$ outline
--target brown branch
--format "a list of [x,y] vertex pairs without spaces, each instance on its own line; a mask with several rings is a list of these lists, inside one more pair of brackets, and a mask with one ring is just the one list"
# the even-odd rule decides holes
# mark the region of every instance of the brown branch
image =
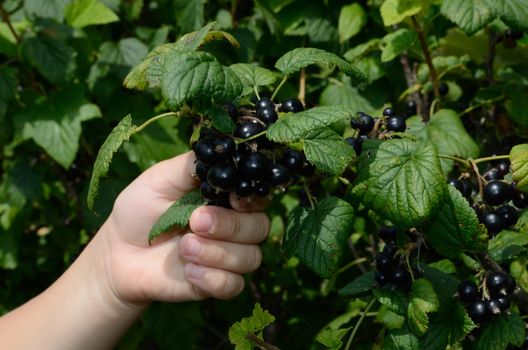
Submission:
[[274,345],[268,343],[254,335],[255,334],[248,333],[246,336],[246,338],[254,343],[255,343],[256,346],[263,350],[280,350],[279,348],[274,346]]
[[15,38],[16,42],[19,43],[21,42],[21,39],[17,32],[15,30],[10,20],[10,18],[9,14],[4,8],[2,4],[0,4],[0,15],[5,23],[7,24],[9,29]]
[[[425,57],[425,60],[429,70],[431,82],[432,82],[435,99],[439,99],[440,98],[438,78],[437,73],[434,67],[430,51],[427,45],[423,29],[418,22],[414,15],[412,18],[413,25],[417,33],[419,42]],[[426,114],[425,121],[428,121],[430,115]]]
[[[403,68],[404,74],[407,84],[408,88],[413,87],[416,83],[415,76],[411,68],[408,55],[405,53],[400,56],[400,62]],[[422,120],[425,117],[427,112],[423,102],[421,94],[418,92],[413,92],[411,95],[411,99],[416,105],[418,115],[422,116]]]

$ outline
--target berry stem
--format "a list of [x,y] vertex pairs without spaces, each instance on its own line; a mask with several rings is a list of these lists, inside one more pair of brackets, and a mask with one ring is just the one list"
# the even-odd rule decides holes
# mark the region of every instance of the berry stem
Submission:
[[261,99],[259,94],[258,91],[256,84],[255,86],[254,84],[253,88],[256,96],[259,101]]
[[235,141],[237,145],[243,143],[253,140],[257,138],[265,135],[266,134],[266,130],[263,131],[247,138],[243,139],[238,139]]
[[474,160],[470,158],[468,161],[469,161],[473,170],[474,171],[477,178],[477,181],[479,189],[479,194],[482,199],[483,197],[483,189],[484,185],[482,180],[483,180],[481,175],[480,174],[477,164]]
[[461,112],[459,114],[460,117],[468,113],[472,112],[472,111],[485,105],[491,104],[499,101],[505,98],[503,97],[505,96],[501,96],[493,99],[487,100],[486,100],[473,106],[471,106],[467,108]]
[[474,160],[475,165],[476,164],[484,162],[494,161],[495,160],[508,159],[511,157],[508,155],[502,155],[498,156],[494,156],[479,158]]
[[348,264],[344,266],[337,271],[337,274],[340,274],[344,272],[350,268],[356,265],[362,264],[362,263],[367,261],[367,258],[362,257],[354,260]]
[[468,168],[472,167],[471,166],[470,162],[467,161],[467,160],[453,156],[439,154],[438,157],[444,159],[451,160],[461,164],[465,167]]
[[376,300],[375,298],[371,298],[371,299],[366,307],[363,312],[360,318],[356,324],[348,340],[346,345],[345,350],[349,350],[353,340],[359,328],[367,314],[370,309],[374,304]]
[[271,97],[272,102],[273,101],[278,93],[279,91],[286,82],[289,76],[287,75],[285,75],[273,93]]
[[180,113],[178,112],[166,112],[168,113],[164,113],[151,118],[145,122],[135,129],[134,133],[137,133],[141,131],[149,125],[154,122],[160,119],[171,116],[180,116]]

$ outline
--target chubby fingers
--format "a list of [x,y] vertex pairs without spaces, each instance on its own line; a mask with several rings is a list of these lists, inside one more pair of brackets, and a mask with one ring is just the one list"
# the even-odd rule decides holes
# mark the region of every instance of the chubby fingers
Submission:
[[270,222],[268,217],[264,212],[246,213],[215,206],[203,206],[198,208],[192,213],[189,223],[191,231],[197,235],[212,239],[237,243],[254,244],[261,242],[267,237],[270,227]]

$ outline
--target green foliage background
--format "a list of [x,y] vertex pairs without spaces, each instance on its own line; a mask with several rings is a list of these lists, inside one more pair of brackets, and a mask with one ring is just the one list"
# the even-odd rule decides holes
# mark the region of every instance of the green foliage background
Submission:
[[[6,0],[1,4],[0,51],[0,315],[38,294],[68,267],[108,215],[115,197],[134,177],[154,163],[187,150],[192,130],[191,119],[164,119],[132,137],[115,156],[95,205],[97,215],[87,209],[86,197],[93,164],[101,144],[123,117],[130,114],[136,125],[167,109],[158,90],[134,91],[123,88],[123,78],[155,48],[216,20],[215,28],[230,33],[240,44],[239,49],[222,40],[209,43],[202,49],[216,56],[222,64],[253,63],[270,68],[287,52],[297,47],[314,47],[338,54],[367,75],[369,83],[363,92],[352,86],[350,79],[325,66],[306,68],[305,95],[306,105],[343,105],[357,111],[378,112],[389,102],[402,111],[406,94],[418,90],[431,95],[433,89],[415,31],[409,27],[409,17],[420,12],[435,66],[450,89],[443,106],[462,111],[468,105],[500,100],[498,120],[480,123],[482,110],[466,115],[463,126],[457,115],[431,116],[431,123],[415,132],[415,138],[430,140],[439,152],[467,157],[477,157],[480,151],[503,153],[504,135],[519,143],[527,137],[528,50],[526,34],[513,49],[497,45],[494,70],[500,83],[486,88],[478,82],[486,80],[485,61],[489,36],[482,28],[498,32],[512,26],[518,29],[528,28],[528,11],[521,0],[510,0],[511,7],[499,9],[487,4],[471,5],[469,1],[446,1],[244,0]],[[248,278],[248,288],[237,300],[178,304],[155,304],[121,341],[118,349],[229,349],[228,326],[248,315],[257,301],[277,318],[265,335],[270,342],[284,349],[318,349],[314,336],[330,322],[335,331],[353,319],[366,304],[363,300],[338,298],[335,291],[361,274],[354,268],[323,281],[294,257],[286,259],[279,246],[286,226],[285,213],[294,212],[300,202],[295,195],[278,195],[269,211],[273,223],[270,237],[263,247],[264,267]],[[375,215],[362,207],[353,224],[353,240],[368,248],[367,234],[375,231]],[[385,347],[398,348],[406,341],[413,350],[419,341],[404,328],[393,332]],[[505,259],[527,286],[526,272],[522,267],[527,257],[523,242],[518,253]],[[371,348],[380,327],[364,327],[356,339],[354,349]],[[404,53],[416,64],[416,85],[408,87],[399,56]],[[300,78],[294,74],[280,91],[279,99],[298,95]],[[417,219],[395,209],[387,213],[389,219],[404,226],[413,226]],[[441,180],[428,203],[417,203],[428,211],[436,209],[444,195]],[[351,199],[334,178],[323,183],[323,191]],[[448,173],[454,164],[444,160],[426,170],[415,164],[416,171]],[[376,322],[386,325],[397,323],[398,314],[381,309]],[[378,195],[373,188],[362,195],[366,204],[376,211],[386,204],[370,200]],[[464,249],[472,249],[471,238],[444,254],[455,257]],[[479,6],[483,16],[462,17],[466,6]],[[431,235],[433,242],[445,228],[442,222],[433,224]],[[372,172],[386,173],[384,164],[372,164]],[[433,148],[409,150],[425,157]],[[441,309],[433,321],[450,314],[450,310]],[[343,125],[333,127],[344,134],[351,132]],[[352,261],[351,252],[345,251],[343,261]],[[457,309],[460,323],[464,327],[464,313]],[[407,122],[422,125],[417,116]],[[472,128],[472,139],[463,128]],[[402,140],[400,147],[405,148],[410,141]],[[448,218],[453,209],[443,208]],[[448,142],[444,140],[451,134],[457,136]]]

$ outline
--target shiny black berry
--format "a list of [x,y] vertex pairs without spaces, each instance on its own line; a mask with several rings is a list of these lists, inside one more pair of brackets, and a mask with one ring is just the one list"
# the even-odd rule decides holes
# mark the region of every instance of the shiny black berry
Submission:
[[516,287],[516,282],[514,278],[510,275],[509,274],[505,274],[506,284],[506,293],[509,295],[513,293],[515,291]]
[[207,173],[209,169],[209,166],[204,163],[200,161],[197,161],[195,167],[196,165],[196,169],[195,171],[196,175],[200,181],[207,181]]
[[527,207],[528,207],[528,195],[520,191],[516,190],[514,192],[512,201],[516,208],[523,209]]
[[500,273],[491,273],[486,280],[486,286],[489,293],[492,297],[497,297],[501,295],[505,295],[507,294],[506,290],[508,286],[508,277],[506,277],[506,274]]
[[302,103],[297,99],[292,98],[282,101],[280,108],[280,111],[287,113],[290,112],[296,113],[300,112],[304,110],[304,107]]
[[273,107],[263,107],[265,108],[258,109],[256,113],[256,114],[259,119],[260,120],[267,125],[271,124],[277,121],[278,117],[277,113]]
[[358,157],[361,153],[362,149],[362,142],[363,142],[362,138],[349,137],[344,140],[350,145],[351,145],[355,152]]
[[253,194],[254,188],[252,182],[252,181],[244,179],[238,179],[236,183],[234,191],[237,196],[244,197],[251,196],[249,195]]
[[264,127],[260,124],[255,122],[244,122],[238,124],[235,130],[234,135],[236,137],[244,139],[255,135],[263,131]]
[[508,310],[510,306],[510,302],[509,298],[505,296],[501,296],[496,299],[496,301],[501,312],[504,312]]
[[480,324],[486,321],[489,317],[488,310],[486,306],[486,302],[482,300],[480,300],[473,302],[468,308],[468,314],[471,319],[475,322]]
[[258,182],[255,184],[254,191],[254,192],[257,196],[262,197],[266,197],[269,193],[269,185],[265,182]]
[[406,106],[407,114],[410,116],[415,115],[417,112],[417,108],[416,104],[414,100],[409,100],[406,102]]
[[500,232],[504,227],[504,220],[501,215],[500,215],[495,212],[492,212],[489,211],[482,213],[481,220],[482,224],[484,224],[489,232],[493,234]]
[[510,161],[507,159],[501,159],[492,163],[493,167],[502,175],[504,176],[505,175],[509,172],[510,168]]
[[[370,116],[364,113],[360,112],[359,111],[358,116],[358,117],[355,121],[356,129],[358,129],[362,134],[366,134],[372,131],[374,127],[375,123],[374,119]],[[352,126],[352,122],[351,120],[351,124]]]
[[205,139],[198,142],[194,145],[194,151],[197,159],[202,162],[206,164],[211,164],[215,163],[218,159],[215,150],[215,146],[214,141],[209,139]]
[[392,107],[386,107],[383,111],[383,113],[382,111],[383,116],[390,117],[394,116],[395,112]]
[[406,130],[406,126],[405,119],[401,116],[392,116],[387,119],[387,129],[390,131],[399,132],[403,132]]
[[518,214],[517,210],[513,207],[509,205],[503,205],[496,209],[496,213],[502,216],[504,224],[505,227],[509,227],[515,224],[516,224],[518,218]]
[[223,106],[226,111],[231,118],[236,121],[238,117],[238,113],[237,108],[232,102],[225,102]]
[[484,177],[487,181],[498,180],[502,180],[504,176],[501,174],[499,170],[495,168],[492,168],[490,169],[484,173]]
[[499,302],[498,303],[497,299],[488,299],[490,300],[486,300],[486,304],[487,312],[489,315],[493,315],[500,314],[501,310]]
[[207,182],[214,188],[220,191],[232,191],[235,187],[237,176],[237,172],[234,166],[230,164],[219,163],[212,165],[207,174]]
[[380,287],[386,285],[389,281],[389,279],[386,274],[383,273],[379,271],[376,271],[374,275],[374,278],[377,283]]
[[302,152],[295,150],[291,149],[287,149],[284,153],[283,157],[282,158],[282,164],[288,168],[291,172],[295,173],[301,170],[304,165],[304,156]]
[[477,285],[473,282],[469,280],[463,280],[458,286],[458,292],[459,298],[462,302],[466,302],[469,303],[475,301],[478,297],[478,289]]
[[274,103],[272,101],[269,97],[263,97],[255,103],[255,108],[257,112],[258,113],[260,109],[269,108],[274,109],[275,107]]
[[209,200],[213,199],[217,197],[216,191],[210,184],[205,181],[200,184],[200,188],[199,188],[201,196],[206,199],[210,199]]
[[504,182],[498,180],[494,180],[489,182],[485,187],[483,192],[483,196],[486,203],[493,206],[500,205],[510,200],[512,196],[512,189],[510,185]]
[[380,253],[375,256],[375,259],[376,269],[381,272],[386,273],[390,272],[394,264],[393,261],[392,257],[384,253]]
[[238,168],[241,176],[249,180],[259,180],[265,178],[268,173],[269,163],[268,159],[260,152],[252,152],[247,154],[242,158],[238,164]]
[[236,143],[233,138],[229,137],[223,137],[214,141],[214,150],[218,160],[227,160],[231,158],[235,154],[236,150]]
[[273,186],[284,185],[288,183],[290,181],[291,177],[290,171],[284,165],[275,163],[271,166],[269,172],[267,179],[270,185]]
[[390,257],[394,257],[397,251],[398,251],[398,247],[394,244],[390,243],[388,243],[384,246],[383,250],[383,254],[385,254]]
[[440,82],[439,86],[439,90],[440,96],[446,96],[449,91],[449,85],[444,82]]
[[408,271],[403,267],[399,266],[390,271],[389,280],[393,285],[398,286],[405,286],[409,283],[410,279],[410,275]]

